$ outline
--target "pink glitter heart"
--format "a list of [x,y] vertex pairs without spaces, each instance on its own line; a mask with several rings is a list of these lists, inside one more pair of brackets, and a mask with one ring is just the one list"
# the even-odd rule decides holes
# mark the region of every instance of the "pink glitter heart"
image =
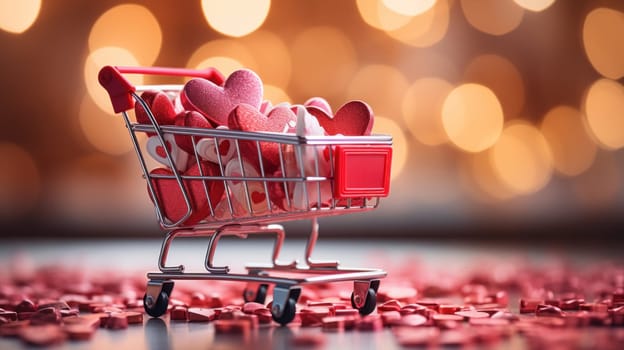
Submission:
[[204,116],[217,125],[228,125],[228,114],[239,104],[244,103],[259,109],[262,102],[263,92],[263,87],[262,82],[256,73],[250,70],[244,69],[233,72],[226,80],[223,87],[217,85],[206,79],[195,78],[187,82],[182,92],[181,99],[183,106],[189,110],[195,110],[203,114]]

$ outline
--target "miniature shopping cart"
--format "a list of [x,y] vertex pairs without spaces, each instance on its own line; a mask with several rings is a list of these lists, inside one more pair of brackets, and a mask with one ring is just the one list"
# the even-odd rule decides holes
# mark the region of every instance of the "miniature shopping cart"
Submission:
[[[293,133],[248,132],[207,128],[195,128],[171,125],[160,125],[146,102],[138,92],[149,90],[160,90],[173,95],[181,90],[181,85],[133,86],[123,74],[135,74],[198,77],[208,79],[219,85],[223,84],[223,77],[215,69],[199,70],[164,68],[114,67],[108,66],[99,71],[99,82],[109,93],[115,112],[121,114],[130,134],[161,227],[167,231],[161,247],[158,265],[160,272],[149,273],[144,305],[146,312],[153,317],[159,317],[167,311],[168,302],[175,280],[222,280],[247,282],[243,295],[244,300],[264,303],[269,286],[273,287],[272,315],[274,320],[283,325],[293,320],[297,301],[303,285],[329,282],[354,281],[351,303],[363,316],[375,310],[379,279],[386,276],[384,270],[340,267],[338,261],[314,261],[311,256],[318,237],[318,217],[369,211],[376,208],[382,197],[388,196],[392,147],[392,136],[299,136]],[[243,238],[256,233],[276,235],[271,264],[245,265],[246,273],[231,273],[228,266],[214,266],[213,259],[219,239],[227,234]],[[216,148],[225,141],[234,147],[234,155],[227,162],[238,166],[240,174],[228,173],[226,161],[217,149],[213,161],[219,171],[208,174],[189,175],[178,169],[173,151],[166,146],[169,138],[176,135],[190,137],[194,149],[201,140],[209,139]],[[167,266],[166,261],[171,242],[178,237],[210,237],[204,264],[205,272],[186,272],[183,266]],[[283,263],[277,260],[286,235],[283,227],[273,223],[310,218],[312,226],[305,251],[305,266],[295,262]],[[175,221],[167,217],[164,203],[158,195],[157,181],[169,181],[181,194],[187,212]],[[144,142],[140,141],[145,135],[152,135],[160,146],[171,169],[169,173],[151,173]],[[269,171],[260,160],[258,173],[245,172],[245,149],[262,161],[264,145],[273,145],[279,154],[278,171]],[[191,225],[185,223],[193,213],[196,193],[191,193],[189,182],[204,184],[208,215],[204,219]],[[151,124],[137,123],[133,117],[134,104],[140,105],[147,113]],[[219,203],[210,198],[208,185],[213,183],[223,184],[223,195]],[[188,162],[198,163],[206,161],[196,151],[188,156]],[[259,206],[251,191],[261,192],[265,199]],[[280,189],[280,205],[275,199],[275,188]]]

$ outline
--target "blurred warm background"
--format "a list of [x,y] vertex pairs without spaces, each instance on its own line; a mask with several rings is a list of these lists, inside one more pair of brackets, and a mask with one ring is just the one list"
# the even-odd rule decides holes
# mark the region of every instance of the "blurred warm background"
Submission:
[[[120,118],[113,115],[109,99],[97,82],[97,72],[102,65],[167,66],[197,68],[213,66],[227,74],[240,67],[252,68],[263,78],[267,100],[301,103],[313,96],[325,96],[335,109],[350,99],[364,99],[376,112],[375,132],[394,136],[394,159],[391,195],[375,213],[329,219],[322,232],[359,236],[371,234],[449,237],[545,237],[549,239],[618,239],[624,224],[624,1],[513,0],[324,0],[310,1],[266,0],[123,1],[39,0],[0,0],[0,47],[2,126],[0,130],[0,222],[4,236],[142,235],[160,234],[130,140]],[[132,82],[142,84],[180,81],[134,76]]]

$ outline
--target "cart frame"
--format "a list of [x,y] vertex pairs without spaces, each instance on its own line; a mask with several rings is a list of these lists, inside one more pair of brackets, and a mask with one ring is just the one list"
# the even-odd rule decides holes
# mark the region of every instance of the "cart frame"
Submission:
[[[201,77],[222,85],[224,77],[215,69],[199,70],[153,67],[116,67],[106,66],[100,71],[99,80],[110,96],[114,111],[121,114],[128,130],[161,227],[167,231],[161,246],[158,263],[159,272],[149,272],[144,304],[146,313],[157,318],[165,313],[175,280],[223,280],[247,282],[243,297],[245,301],[264,302],[269,285],[273,285],[273,299],[271,311],[274,320],[283,325],[289,323],[294,317],[301,286],[308,284],[353,281],[352,306],[364,315],[374,311],[380,281],[387,273],[379,269],[340,267],[338,261],[318,261],[311,258],[319,235],[318,218],[372,210],[378,207],[381,197],[388,196],[392,137],[383,135],[367,136],[304,136],[277,133],[195,128],[159,124],[150,107],[137,92],[153,89],[175,92],[181,90],[182,85],[163,85],[135,86],[125,78],[123,74],[138,74]],[[223,139],[235,144],[235,157],[243,174],[237,177],[225,176],[225,161],[217,150],[217,161],[221,174],[210,176],[202,173],[198,176],[189,176],[178,170],[171,150],[166,145],[165,135],[182,135],[190,137],[195,151],[189,158],[199,164],[202,160],[196,149],[198,140],[204,138],[213,139],[216,148]],[[247,274],[231,273],[229,266],[214,266],[213,259],[220,238],[227,235],[245,238],[252,234],[275,234],[271,264],[246,264]],[[180,237],[209,237],[204,264],[205,272],[186,272],[183,265],[167,266],[168,252],[174,239]],[[284,228],[274,222],[309,219],[313,222],[305,250],[305,265],[300,265],[298,261],[283,263],[278,260],[285,237]],[[186,214],[176,220],[168,219],[154,183],[157,179],[175,180],[187,208]],[[137,134],[154,133],[163,149],[172,171],[171,175],[151,174]],[[190,181],[202,181],[210,210],[207,219],[189,225],[185,223],[193,211],[192,200],[186,185]],[[361,169],[361,156],[383,166],[381,178],[375,178],[372,186],[362,185],[360,180],[349,182],[348,173]],[[281,176],[272,176],[263,166],[261,144],[278,144]],[[206,184],[210,181],[223,181],[227,216],[219,217],[216,212],[216,204],[211,202]],[[251,144],[259,159],[260,174],[245,174],[241,148],[244,143]],[[234,181],[242,182],[246,198],[242,215],[237,213],[230,187]],[[266,209],[258,210],[254,208],[249,191],[250,184],[260,184],[266,196]],[[275,184],[282,185],[286,195],[283,209],[273,203],[269,195],[269,185]],[[146,113],[152,125],[134,123],[128,111],[138,103]],[[294,153],[296,174],[287,174],[285,148]],[[291,191],[298,185],[304,200],[293,203]],[[329,197],[320,189],[327,184],[331,189]],[[324,161],[329,165],[328,173],[320,170]],[[319,156],[321,148],[325,151],[327,160]],[[352,155],[357,161],[345,166]]]

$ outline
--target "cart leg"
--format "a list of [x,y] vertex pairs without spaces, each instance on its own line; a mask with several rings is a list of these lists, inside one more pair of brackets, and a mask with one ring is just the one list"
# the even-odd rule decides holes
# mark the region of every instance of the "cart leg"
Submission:
[[143,299],[145,312],[154,317],[159,317],[164,314],[167,310],[169,298],[174,286],[174,282],[170,280],[150,280],[147,285],[146,292]]
[[209,241],[204,265],[205,269],[211,273],[218,274],[227,274],[230,270],[229,266],[225,266],[217,267],[213,265],[213,261],[214,255],[216,251],[216,247],[221,236],[227,234],[231,235],[235,235],[241,238],[246,238],[247,236],[246,232],[240,232],[239,230],[231,229],[230,230],[228,226],[224,226],[219,229],[211,236]]
[[181,231],[177,230],[173,230],[168,232],[162,244],[159,259],[159,268],[161,272],[166,273],[181,273],[185,270],[183,265],[173,266],[165,266],[170,246],[173,240]]
[[212,235],[209,240],[205,262],[205,269],[211,273],[220,274],[225,274],[229,272],[229,266],[225,266],[217,267],[213,265],[213,260],[218,242],[223,235],[234,235],[240,238],[246,238],[250,234],[257,234],[276,233],[276,240],[273,251],[272,259],[272,263],[274,267],[294,268],[297,264],[296,260],[289,263],[282,263],[278,261],[278,257],[285,238],[285,231],[281,225],[254,226],[244,226],[234,225],[232,226],[223,226]]
[[296,303],[302,290],[298,287],[294,287],[279,285],[275,285],[273,292],[273,300],[271,308],[272,317],[278,324],[285,325],[289,323],[294,319],[296,312]]
[[376,307],[376,295],[380,284],[380,280],[354,280],[354,290],[351,296],[351,302],[353,307],[359,310],[360,314],[367,315],[374,311]]
[[308,241],[306,247],[305,255],[305,259],[307,264],[311,269],[318,268],[327,269],[329,268],[334,269],[338,269],[339,261],[323,261],[313,260],[311,257],[313,251],[319,234],[318,232],[319,226],[317,218],[316,217],[312,219],[312,230],[309,236]]
[[282,225],[273,224],[272,225],[264,226],[262,228],[263,232],[271,233],[272,232],[276,234],[276,238],[272,258],[273,267],[294,268],[298,264],[297,260],[287,263],[282,263],[278,261],[278,259],[283,243],[285,239],[285,231]]

